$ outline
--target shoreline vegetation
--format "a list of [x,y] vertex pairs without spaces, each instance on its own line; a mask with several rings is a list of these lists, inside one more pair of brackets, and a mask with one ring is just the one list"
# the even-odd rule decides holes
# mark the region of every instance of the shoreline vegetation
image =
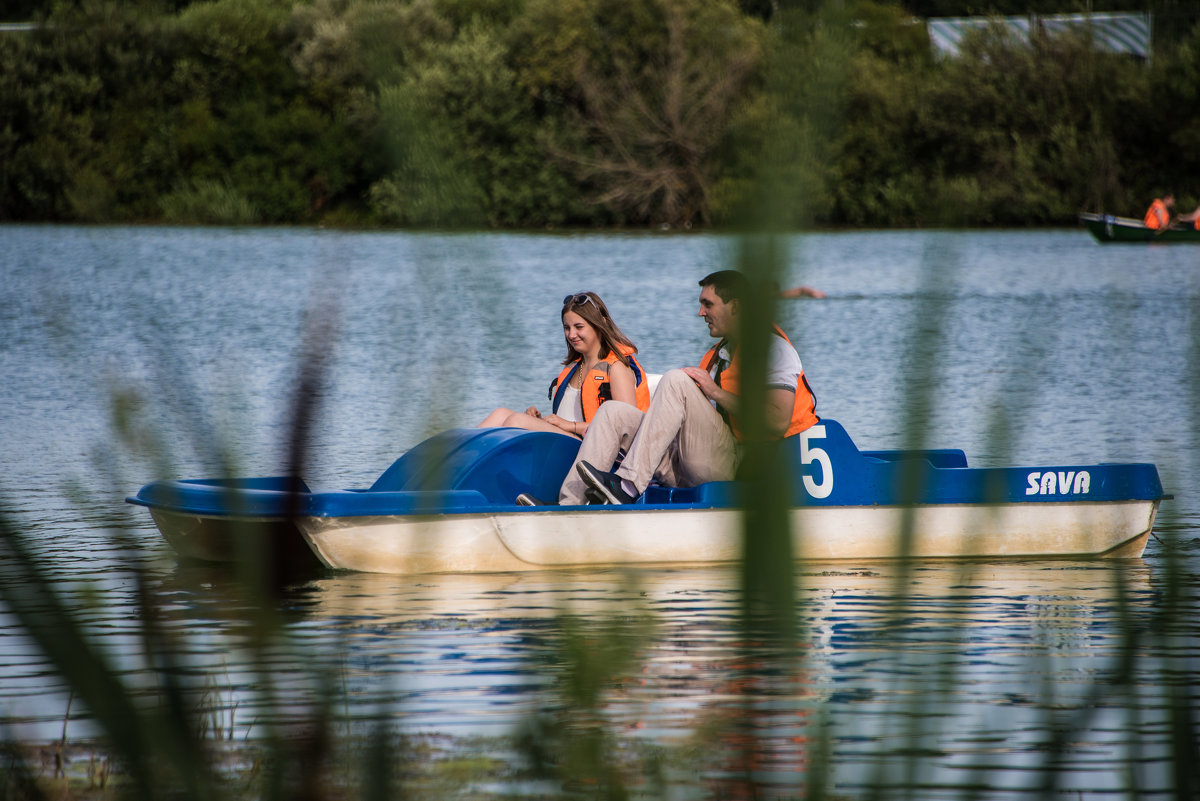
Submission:
[[841,8],[736,0],[475,0],[206,0],[82,0],[30,11],[34,24],[0,34],[0,222],[322,225],[334,228],[491,228],[503,230],[985,227],[1073,225],[1080,210],[1139,216],[1153,197],[1173,190],[1184,209],[1200,203],[1200,121],[1190,116],[1200,78],[1200,25],[1180,9],[1159,9],[1151,59],[1099,51],[1084,32],[1019,40],[998,26],[970,34],[957,58],[934,55],[922,16],[978,14],[974,7],[910,7],[860,0]]

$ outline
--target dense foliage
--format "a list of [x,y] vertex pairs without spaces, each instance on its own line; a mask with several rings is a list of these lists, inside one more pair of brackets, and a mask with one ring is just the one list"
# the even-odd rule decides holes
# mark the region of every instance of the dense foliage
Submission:
[[[924,30],[905,8],[862,1],[853,8],[817,13],[818,4],[716,0],[123,0],[76,0],[53,4],[30,30],[0,32],[0,220],[522,227],[721,224],[766,220],[782,226],[839,225],[1055,224],[1071,221],[1080,209],[1138,215],[1154,195],[1173,188],[1186,211],[1200,198],[1200,26],[1163,41],[1149,63],[1096,50],[1083,36],[1012,41],[999,29],[976,37],[958,58],[934,58]],[[928,2],[923,14],[973,10]]]

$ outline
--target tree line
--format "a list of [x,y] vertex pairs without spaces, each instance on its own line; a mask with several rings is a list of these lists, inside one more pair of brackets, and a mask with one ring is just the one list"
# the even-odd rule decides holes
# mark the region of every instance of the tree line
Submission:
[[80,0],[54,3],[32,29],[0,34],[0,220],[439,227],[812,226],[1048,225],[1072,222],[1081,209],[1138,216],[1154,195],[1173,190],[1185,206],[1200,199],[1200,28],[1192,24],[1158,40],[1150,62],[1097,50],[1084,34],[1016,40],[999,28],[972,35],[958,58],[937,58],[908,8],[872,2],[801,6],[762,0],[257,0]]

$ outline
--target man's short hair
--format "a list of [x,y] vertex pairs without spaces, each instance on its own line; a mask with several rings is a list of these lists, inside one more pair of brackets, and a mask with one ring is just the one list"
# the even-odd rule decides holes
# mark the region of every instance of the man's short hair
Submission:
[[722,270],[708,274],[697,283],[702,287],[707,287],[711,286],[713,290],[723,302],[728,303],[732,300],[745,298],[749,294],[750,286],[748,279],[741,272],[734,270]]

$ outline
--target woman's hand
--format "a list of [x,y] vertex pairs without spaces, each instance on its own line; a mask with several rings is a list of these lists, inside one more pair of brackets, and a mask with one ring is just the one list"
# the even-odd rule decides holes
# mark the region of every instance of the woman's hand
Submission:
[[[525,414],[535,418],[541,418],[542,416],[540,412],[537,407],[532,406],[525,410]],[[551,415],[552,418],[555,415]]]
[[568,421],[555,414],[550,414],[543,419],[568,434],[581,437],[586,430],[586,424],[581,422],[572,421]]

